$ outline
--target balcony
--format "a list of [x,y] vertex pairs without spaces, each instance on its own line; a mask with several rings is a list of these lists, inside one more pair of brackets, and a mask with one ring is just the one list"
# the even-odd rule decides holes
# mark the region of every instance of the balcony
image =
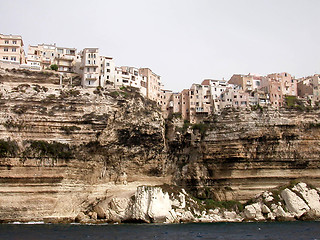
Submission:
[[59,54],[56,58],[59,60],[63,60],[72,61],[75,59],[75,56],[65,55],[59,56]]
[[73,67],[71,62],[57,62],[57,65],[60,66],[69,67]]
[[86,77],[85,80],[91,81],[95,81],[99,79],[96,77],[90,76],[92,77]]
[[45,64],[51,64],[51,59],[42,59],[42,61],[41,62]]

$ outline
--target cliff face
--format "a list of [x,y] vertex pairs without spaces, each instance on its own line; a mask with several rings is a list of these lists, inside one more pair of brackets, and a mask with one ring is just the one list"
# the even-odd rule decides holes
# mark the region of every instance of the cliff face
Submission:
[[[319,141],[320,125],[318,121],[320,112],[301,112],[293,110],[270,110],[264,109],[241,111],[228,109],[219,116],[211,117],[203,124],[194,125],[184,133],[170,136],[169,144],[172,158],[178,167],[175,176],[176,183],[190,190],[197,196],[201,198],[209,197],[219,200],[230,200],[234,199],[244,201],[267,189],[286,184],[291,180],[296,179],[304,180],[319,187],[320,167],[319,157],[320,151]],[[175,129],[181,130],[176,124],[170,125],[171,131]]]
[[1,134],[0,147],[0,220],[34,220],[53,217],[75,217],[79,211],[98,199],[105,197],[106,193],[111,194],[129,195],[135,192],[137,186],[144,184],[157,184],[171,181],[168,177],[161,177],[164,170],[164,121],[161,114],[153,103],[142,98],[135,90],[130,88],[121,90],[107,89],[85,89],[69,86],[60,87],[60,77],[53,74],[36,73],[19,71],[15,72],[1,71],[0,102],[0,130]]
[[[110,199],[124,199],[119,209],[129,209],[132,216],[139,213],[131,210],[140,208],[131,198],[136,192],[139,185],[151,185],[174,184],[184,188],[198,198],[212,198],[216,200],[236,200],[245,201],[266,190],[285,184],[294,179],[299,179],[318,187],[320,142],[319,137],[320,126],[318,122],[319,112],[303,112],[278,110],[226,111],[220,115],[211,117],[202,124],[188,126],[178,119],[165,122],[158,108],[151,102],[143,98],[132,88],[116,90],[109,86],[104,89],[84,89],[71,85],[76,83],[77,79],[60,79],[60,75],[22,71],[8,71],[0,70],[0,220],[7,221],[39,220],[55,218],[75,218],[81,211],[88,214],[100,206],[110,206],[115,204]],[[153,221],[160,216],[153,218],[154,213],[160,213],[157,209],[144,211],[145,216],[143,221]],[[193,219],[189,213],[181,213],[181,219]],[[131,220],[119,210],[118,216],[126,220]],[[103,207],[104,211],[96,214],[102,218],[108,211]],[[151,193],[144,198],[151,199]],[[61,80],[64,86],[60,86]]]

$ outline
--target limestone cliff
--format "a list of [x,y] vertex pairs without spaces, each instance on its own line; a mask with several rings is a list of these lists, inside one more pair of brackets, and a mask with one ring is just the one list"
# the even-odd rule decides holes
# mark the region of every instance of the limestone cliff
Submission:
[[262,109],[239,111],[235,109],[226,109],[221,115],[208,117],[204,123],[188,126],[188,123],[183,123],[176,120],[167,125],[170,130],[168,144],[170,157],[177,167],[173,174],[175,183],[191,191],[200,198],[213,198],[217,200],[235,200],[245,201],[267,189],[283,185],[294,179],[300,179],[319,187],[320,167],[320,136],[319,111],[303,112],[292,109]]
[[[319,187],[319,155],[320,151],[318,111],[302,112],[291,110],[262,109],[239,111],[230,109],[217,116],[211,116],[202,123],[191,125],[178,119],[169,120],[165,122],[158,108],[154,103],[143,98],[132,88],[114,89],[110,84],[106,88],[86,89],[77,86],[79,78],[67,79],[53,73],[37,73],[26,71],[0,71],[0,221],[24,221],[50,219],[73,219],[82,211],[82,218],[112,220],[156,222],[165,219],[169,221],[182,221],[201,216],[201,203],[197,208],[191,194],[202,200],[213,199],[218,201],[239,200],[243,202],[262,192],[287,183],[294,179],[299,179]],[[186,189],[173,198],[170,192],[167,197],[166,191],[147,187],[164,184],[172,184]],[[223,220],[242,219],[234,211],[228,211],[214,218]],[[288,191],[283,193],[283,197],[289,199],[292,194]],[[184,208],[182,198],[189,199]],[[143,202],[148,205],[142,207]]]
[[160,112],[153,102],[147,100],[140,96],[134,88],[124,88],[120,90],[116,90],[111,87],[104,89],[84,89],[71,85],[70,81],[63,80],[64,85],[60,85],[61,81],[60,76],[50,73],[35,73],[27,71],[7,71],[1,70],[0,75],[0,125],[1,138],[0,143],[0,220],[37,220],[47,218],[74,218],[84,208],[108,194],[114,194],[126,196],[135,192],[137,186],[144,184],[161,184],[170,181],[170,177],[162,174],[165,170],[165,162],[164,121]]

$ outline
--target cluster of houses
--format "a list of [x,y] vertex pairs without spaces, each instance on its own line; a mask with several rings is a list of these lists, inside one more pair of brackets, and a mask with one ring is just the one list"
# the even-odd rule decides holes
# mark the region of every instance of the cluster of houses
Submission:
[[194,123],[201,117],[214,113],[218,113],[223,109],[228,107],[239,108],[246,108],[252,106],[270,106],[278,108],[284,106],[286,97],[291,96],[309,101],[314,104],[319,101],[320,96],[319,89],[320,80],[318,74],[308,77],[297,79],[286,72],[280,73],[275,73],[264,76],[253,74],[234,74],[229,81],[224,80],[204,79],[201,84],[194,84],[189,88],[177,93],[164,89],[159,75],[155,74],[150,68],[140,68],[124,66],[117,67],[112,57],[101,56],[98,48],[86,48],[78,52],[76,48],[71,48],[59,47],[54,44],[47,44],[29,45],[27,55],[25,56],[23,40],[21,36],[0,34],[0,67],[5,68],[25,68],[37,71],[46,69],[50,69],[54,64],[57,71],[63,74],[76,73],[81,76],[81,83],[83,87],[103,87],[107,84],[113,84],[114,87],[129,86],[137,88],[143,96],[156,102],[162,110],[165,117],[171,116],[178,113],[184,119]]

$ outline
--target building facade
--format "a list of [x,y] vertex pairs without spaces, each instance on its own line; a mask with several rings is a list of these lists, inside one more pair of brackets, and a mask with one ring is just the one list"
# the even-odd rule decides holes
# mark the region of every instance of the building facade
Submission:
[[23,48],[24,44],[21,36],[17,35],[8,35],[0,34],[0,60],[4,61],[5,62],[11,62],[20,64],[24,64],[25,62],[25,53]]
[[27,64],[31,66],[39,66],[42,70],[46,69],[50,69],[50,65],[57,64],[59,72],[75,72],[75,67],[77,59],[79,59],[79,56],[77,56],[75,48],[71,48],[57,47],[56,44],[39,44],[34,46],[29,45],[28,50],[27,60]]
[[97,48],[86,48],[82,50],[81,55],[81,64],[82,78],[81,76],[82,82],[82,86],[87,87],[96,87],[101,86],[100,67],[100,60],[99,49]]
[[160,78],[160,76],[152,72],[152,70],[148,68],[141,68],[140,67],[139,72],[144,79],[148,82],[146,82],[147,88],[147,95],[146,93],[147,98],[156,102],[157,102],[158,105],[161,105],[160,101],[161,101],[160,95],[162,94],[161,90],[162,86]]

